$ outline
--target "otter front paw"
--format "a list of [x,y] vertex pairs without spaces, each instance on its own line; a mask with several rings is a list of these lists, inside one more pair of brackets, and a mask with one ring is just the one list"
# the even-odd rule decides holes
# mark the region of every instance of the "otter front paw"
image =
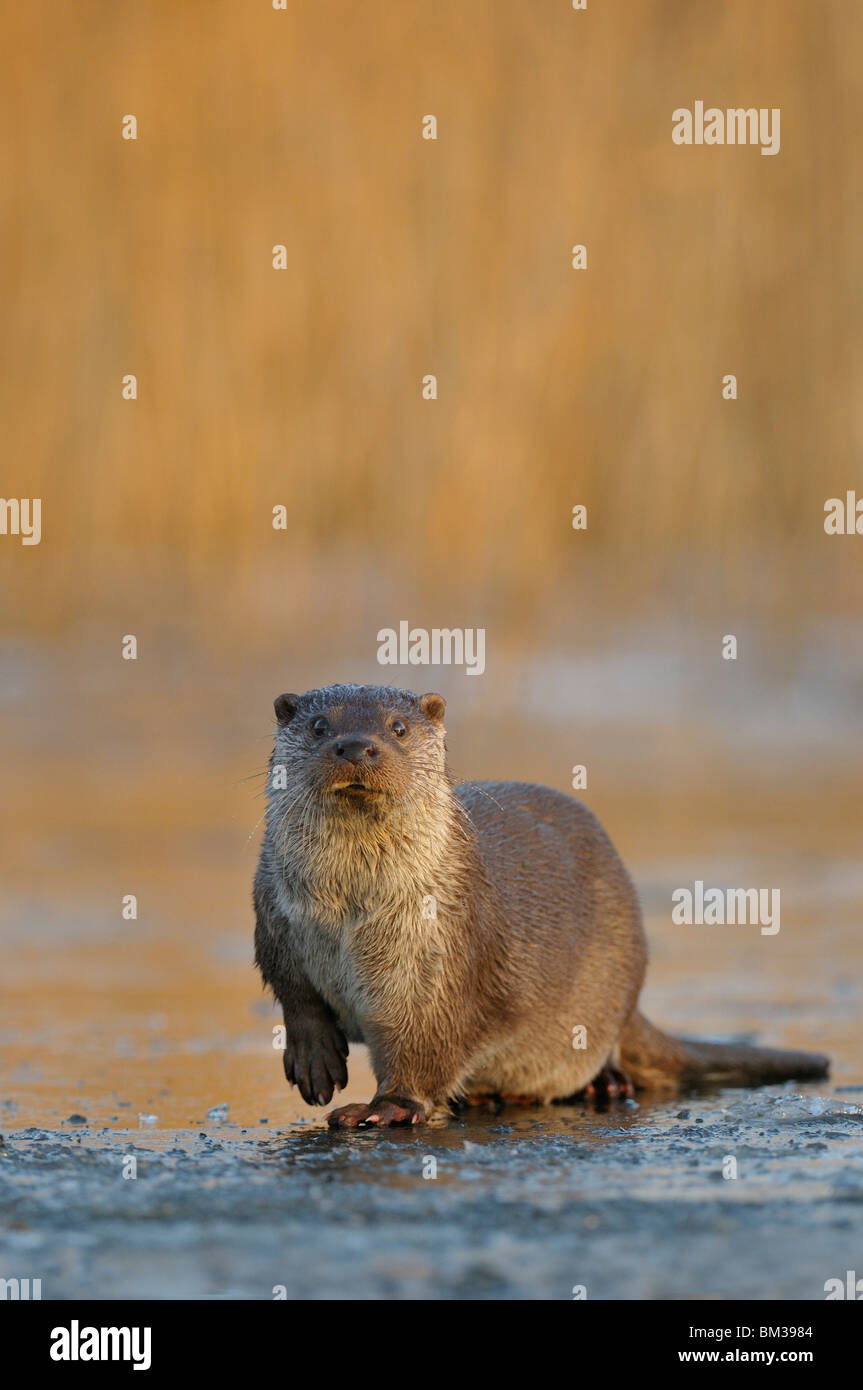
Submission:
[[283,1061],[286,1078],[289,1083],[297,1085],[305,1102],[310,1105],[327,1105],[332,1098],[334,1090],[341,1090],[347,1083],[347,1068],[348,1044],[341,1030],[333,1020],[314,1017],[310,1018],[295,1018],[286,1023],[286,1040]]
[[328,1126],[332,1128],[360,1128],[375,1125],[382,1126],[416,1124],[423,1123],[426,1117],[424,1105],[406,1097],[383,1097],[366,1104],[354,1104],[340,1107],[331,1111],[327,1117]]

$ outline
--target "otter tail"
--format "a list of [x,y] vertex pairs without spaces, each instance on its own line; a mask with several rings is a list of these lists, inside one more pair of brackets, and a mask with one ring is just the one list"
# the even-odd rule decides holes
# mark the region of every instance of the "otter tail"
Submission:
[[819,1054],[763,1048],[744,1045],[707,1043],[689,1039],[668,1037],[636,1012],[624,1031],[620,1047],[620,1068],[628,1075],[636,1089],[671,1090],[701,1085],[749,1086],[771,1084],[788,1080],[812,1080],[825,1077],[829,1070],[829,1058]]

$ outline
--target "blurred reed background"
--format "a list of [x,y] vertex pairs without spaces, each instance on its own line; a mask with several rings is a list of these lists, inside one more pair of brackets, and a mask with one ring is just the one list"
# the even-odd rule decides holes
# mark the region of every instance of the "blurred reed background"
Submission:
[[[573,763],[589,764],[588,802],[606,821],[644,891],[656,953],[657,1021],[698,1027],[773,1026],[771,1040],[849,1053],[862,1002],[842,974],[859,957],[863,540],[824,535],[824,499],[862,485],[860,375],[863,14],[857,0],[593,1],[579,14],[564,0],[290,1],[282,14],[264,0],[5,1],[0,104],[3,496],[43,498],[43,542],[34,548],[1,536],[4,797],[0,809],[6,1015],[19,1113],[62,1113],[76,1076],[90,1113],[111,1115],[121,1086],[140,1107],[186,1120],[185,1098],[198,1084],[207,1103],[265,1085],[249,1114],[281,1114],[285,1096],[251,964],[249,889],[274,694],[335,679],[382,680],[445,692],[456,772],[524,778],[568,788]],[[674,936],[668,920],[671,887],[714,871],[732,883],[784,884],[782,937]],[[377,666],[376,631],[399,623],[487,628],[487,675]],[[781,153],[673,145],[671,111],[696,102],[781,109]],[[151,1058],[190,1057],[195,1070],[163,1076],[162,1101]],[[741,661],[720,660],[725,632],[741,635]],[[121,921],[121,896],[140,895],[139,923]],[[573,504],[589,506],[588,532],[571,531]],[[119,657],[124,633],[139,636],[139,661]],[[588,271],[571,269],[572,244],[588,246]],[[739,400],[721,400],[724,374],[737,374]],[[120,398],[124,374],[138,376],[139,400]],[[438,376],[439,400],[421,399],[424,374]],[[438,141],[420,139],[424,115],[438,117]],[[138,141],[120,139],[124,115],[137,116]],[[288,531],[271,528],[276,504],[288,506]],[[277,243],[287,246],[288,270],[271,268]]]
[[[357,616],[490,625],[521,640],[601,607],[693,613],[735,607],[797,622],[803,613],[858,612],[863,586],[854,546],[823,536],[823,501],[861,478],[861,160],[863,26],[856,1],[696,4],[673,0],[612,0],[575,14],[565,0],[290,5],[280,14],[266,0],[55,4],[4,5],[2,118],[4,363],[1,381],[6,495],[43,496],[45,537],[39,549],[0,545],[6,627],[32,633],[135,612],[241,643],[261,634],[351,633]],[[671,143],[671,110],[694,102],[781,108],[782,152],[770,159],[754,148],[678,148]],[[574,537],[569,512],[577,501],[589,505],[590,531]],[[588,245],[588,272],[570,269],[570,246]],[[723,373],[738,375],[740,400],[721,400]],[[138,375],[139,401],[121,400],[121,376]],[[421,399],[421,377],[437,374],[440,400]],[[424,114],[438,116],[438,142],[419,138]],[[289,506],[288,532],[272,531],[271,508]],[[119,138],[124,114],[137,115],[137,143]],[[271,247],[287,245],[288,270],[272,270]]]

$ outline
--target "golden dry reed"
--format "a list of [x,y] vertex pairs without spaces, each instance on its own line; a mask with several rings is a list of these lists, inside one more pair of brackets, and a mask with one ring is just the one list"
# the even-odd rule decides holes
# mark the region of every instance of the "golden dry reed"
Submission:
[[[2,12],[2,395],[3,495],[43,498],[42,544],[0,543],[4,628],[38,632],[130,608],[216,629],[262,630],[300,611],[310,631],[329,615],[337,631],[364,605],[372,619],[417,612],[434,621],[534,623],[559,609],[726,603],[796,612],[859,610],[862,541],[824,536],[824,500],[862,483],[860,415],[863,12],[855,1],[727,0],[721,6],[657,0],[592,0],[578,13],[565,0],[292,1],[279,13],[265,0],[159,0],[127,4],[7,0]],[[694,103],[782,109],[782,149],[679,147],[671,139],[673,109]],[[569,518],[574,504],[588,506],[589,530],[574,534]],[[124,374],[137,375],[138,400],[121,399]],[[722,400],[724,374],[737,375],[739,399]],[[571,268],[572,244],[587,246],[587,270]],[[287,531],[272,531],[274,505],[288,506]],[[137,141],[120,139],[125,114],[137,117]],[[421,139],[422,118],[437,116],[438,140]],[[422,399],[422,377],[437,376],[438,400]],[[287,269],[272,269],[273,245],[287,246]]]

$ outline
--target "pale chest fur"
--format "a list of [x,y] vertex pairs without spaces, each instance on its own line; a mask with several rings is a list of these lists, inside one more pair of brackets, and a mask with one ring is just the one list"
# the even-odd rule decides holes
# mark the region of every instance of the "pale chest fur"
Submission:
[[281,879],[277,886],[277,901],[291,935],[292,949],[311,984],[336,1013],[350,1041],[368,1041],[369,1029],[377,1025],[399,1027],[432,993],[446,961],[448,946],[439,912],[440,889],[432,872],[420,878],[402,871],[394,878],[391,860],[386,869],[371,858],[344,868],[338,879],[329,874],[299,884]]
[[464,887],[453,869],[458,833],[455,823],[457,812],[445,783],[441,783],[425,801],[406,805],[400,813],[360,820],[356,813],[283,820],[273,832],[271,860],[278,908],[291,935],[291,948],[311,984],[335,1012],[350,1039],[366,1041],[375,1024],[395,1030],[408,1026],[438,999],[448,972],[452,974],[453,937]]

